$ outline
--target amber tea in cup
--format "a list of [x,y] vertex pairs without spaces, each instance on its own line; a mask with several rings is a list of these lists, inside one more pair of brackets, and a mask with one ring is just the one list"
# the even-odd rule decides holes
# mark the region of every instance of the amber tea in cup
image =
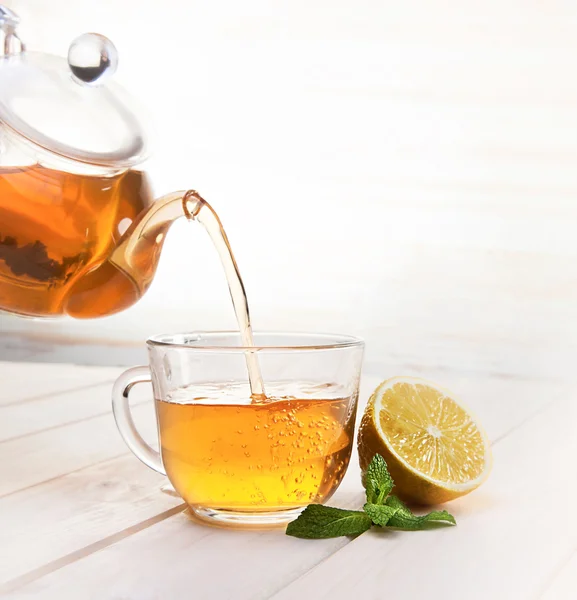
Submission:
[[[350,337],[307,334],[255,334],[255,347],[242,347],[238,333],[200,333],[191,335],[159,336],[148,341],[151,368],[139,366],[124,373],[116,383],[113,400],[115,413],[120,431],[133,452],[148,465],[167,476],[178,494],[183,498],[197,517],[230,525],[283,523],[292,519],[309,503],[323,503],[334,493],[343,478],[351,456],[363,346],[361,341]],[[151,380],[153,385],[158,424],[160,455],[146,445],[135,430],[128,408],[128,392],[135,383]],[[262,374],[265,392],[264,398],[252,396],[247,379],[246,352],[256,353]]]

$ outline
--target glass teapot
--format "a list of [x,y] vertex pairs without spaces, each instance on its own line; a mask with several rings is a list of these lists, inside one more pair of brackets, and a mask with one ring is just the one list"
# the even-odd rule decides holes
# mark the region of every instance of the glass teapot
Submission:
[[18,17],[0,4],[0,311],[35,317],[71,316],[77,318],[91,318],[113,314],[134,304],[147,290],[154,276],[167,230],[176,219],[183,216],[193,219],[203,202],[196,192],[176,192],[154,201],[146,175],[137,168],[148,154],[142,125],[130,109],[126,94],[111,79],[117,65],[117,52],[110,40],[97,34],[84,34],[71,44],[67,58],[27,51],[17,33]]

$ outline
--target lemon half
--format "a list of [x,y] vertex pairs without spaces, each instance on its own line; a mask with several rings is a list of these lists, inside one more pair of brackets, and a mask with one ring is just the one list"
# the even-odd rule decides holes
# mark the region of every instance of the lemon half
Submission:
[[410,377],[398,377],[384,381],[377,388],[370,399],[361,422],[358,438],[359,460],[363,475],[374,455],[378,453],[385,458],[395,485],[395,493],[407,501],[423,504],[437,504],[465,495],[478,487],[488,476],[492,462],[489,440],[478,422],[450,393],[427,381]]

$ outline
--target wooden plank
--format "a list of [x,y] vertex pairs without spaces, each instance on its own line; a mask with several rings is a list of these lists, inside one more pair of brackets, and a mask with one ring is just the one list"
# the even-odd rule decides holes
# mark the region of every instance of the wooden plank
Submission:
[[34,350],[28,347],[16,347],[10,343],[5,343],[3,339],[0,339],[0,360],[23,362],[30,360],[34,360],[36,353]]
[[540,600],[575,600],[577,593],[577,544],[570,555],[562,562],[560,567],[545,587],[544,592],[539,596]]
[[[489,557],[500,552],[492,544],[500,542],[501,532],[491,530],[491,523],[517,514],[511,507],[518,498],[531,497],[531,502],[519,507],[520,522],[514,524],[518,530],[525,532],[520,552],[528,547],[527,521],[533,510],[533,498],[525,490],[534,458],[527,455],[515,479],[512,475],[518,450],[526,446],[535,454],[530,443],[535,440],[534,423],[540,421],[539,410],[558,418],[558,408],[545,408],[552,400],[548,386],[524,382],[511,385],[509,392],[517,389],[521,397],[515,395],[490,397],[497,383],[476,380],[460,381],[460,386],[479,401],[487,403],[492,420],[489,424],[495,438],[504,437],[495,448],[496,467],[489,484],[477,493],[450,506],[460,521],[456,529],[418,534],[394,534],[387,536],[367,536],[370,552],[358,557],[346,549],[359,546],[364,537],[351,543],[346,539],[308,541],[289,538],[280,530],[260,532],[228,531],[203,527],[191,522],[183,515],[176,515],[137,533],[23,586],[17,597],[41,597],[46,593],[61,598],[128,598],[185,597],[194,590],[197,595],[218,598],[268,598],[293,581],[297,587],[284,597],[332,596],[357,595],[359,582],[373,568],[378,572],[387,565],[387,551],[402,552],[406,544],[412,544],[411,551],[395,568],[402,571],[405,565],[430,561],[429,552],[440,562],[436,546],[440,544],[457,564],[475,550],[467,540],[476,539],[477,544],[485,544],[484,555],[485,564],[491,564]],[[343,507],[358,507],[363,503],[356,456],[354,457],[344,482],[331,503]],[[555,418],[540,439],[555,440]],[[367,396],[378,379],[371,377],[364,380],[363,397]],[[362,591],[368,597],[373,597],[375,589],[386,589],[386,582]],[[562,394],[557,390],[557,406],[566,405]],[[511,451],[501,457],[502,450],[511,438]],[[517,408],[499,412],[499,406],[508,403]],[[480,575],[469,568],[468,575],[476,582]],[[400,583],[392,597],[404,597]],[[322,574],[309,585],[309,579],[318,571]],[[334,567],[326,568],[334,560],[338,561]]]
[[[577,481],[572,475],[577,446],[574,425],[577,420],[577,404],[574,391],[569,387],[565,398],[518,427],[494,446],[494,471],[483,488],[470,496],[451,503],[450,509],[457,517],[458,527],[415,534],[372,531],[356,540],[275,596],[280,600],[304,596],[313,590],[315,598],[347,597],[352,596],[406,598],[422,597],[443,599],[530,598],[543,587],[577,542],[577,523],[569,518],[559,526],[557,517],[572,513]],[[563,494],[556,493],[562,481]]]
[[0,406],[10,405],[24,400],[42,397],[55,393],[91,386],[95,384],[114,381],[123,369],[114,367],[110,368],[98,368],[64,364],[45,364],[0,362]]
[[[98,366],[126,366],[145,363],[147,359],[147,352],[144,340],[124,343],[115,341],[113,337],[102,339],[84,339],[75,335],[74,337],[55,334],[50,323],[35,323],[35,329],[30,332],[6,332],[0,338],[0,360],[12,360],[14,353],[23,353],[27,351],[32,355],[25,360],[43,363],[71,363]],[[42,334],[43,327],[47,327],[47,332]]]
[[[121,455],[129,452],[118,432],[111,412],[100,416],[15,439],[0,444],[0,452],[2,456],[0,463],[0,497]],[[134,412],[135,420],[143,435],[153,442],[156,438],[156,424],[153,404],[147,403],[135,407]]]
[[[79,421],[85,420],[98,415],[107,415],[111,413],[111,398],[112,382],[101,384],[95,384],[78,388],[71,391],[54,392],[49,395],[0,407],[0,443],[27,435]],[[131,405],[152,401],[153,394],[151,386],[143,384],[134,387],[131,393]],[[68,371],[74,373],[75,367],[67,366]],[[29,371],[34,374],[35,366],[29,366]],[[108,374],[104,371],[103,378]]]
[[0,529],[2,536],[0,547],[0,589],[9,579],[13,582],[30,572],[49,571],[78,557],[78,553],[90,552],[104,546],[110,536],[128,535],[149,519],[159,519],[168,511],[183,504],[180,498],[161,493],[160,489],[166,479],[145,466],[131,454],[88,467],[10,495],[0,498]]

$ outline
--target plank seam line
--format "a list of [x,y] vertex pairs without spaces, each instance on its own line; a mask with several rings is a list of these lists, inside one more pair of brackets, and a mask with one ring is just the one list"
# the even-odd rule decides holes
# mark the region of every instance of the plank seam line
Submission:
[[51,392],[19,400],[5,404],[0,404],[0,410],[6,408],[10,408],[18,405],[36,401],[48,399],[52,397],[79,391],[83,391],[104,385],[114,384],[114,379],[107,379],[96,383],[70,388],[71,389],[66,388],[55,392]]
[[91,544],[48,563],[29,572],[21,576],[11,580],[0,586],[0,594],[6,594],[31,583],[94,553],[104,549],[122,540],[169,518],[181,512],[186,508],[186,504],[183,503],[152,517]]
[[0,500],[14,494],[17,494],[31,489],[57,480],[93,467],[104,464],[108,462],[116,460],[125,456],[132,456],[132,454],[127,448],[126,452],[91,463],[55,476],[15,490],[0,495]]
[[[106,411],[74,420],[62,423],[34,431],[9,438],[0,439],[0,446],[5,443],[16,441],[28,437],[41,434],[61,428],[71,426],[97,418],[113,414],[110,406]],[[142,400],[131,403],[131,407],[141,406],[150,402],[152,399]]]
[[[276,590],[270,598],[272,600],[280,593],[286,590],[291,586],[295,584],[300,580],[305,578],[310,573],[317,569],[324,563],[331,559],[339,553],[347,548],[352,544],[364,537],[369,532],[365,532],[350,540],[334,552],[330,553],[317,563],[313,565],[304,573],[285,583],[282,588]],[[396,544],[392,544],[388,551],[381,554],[382,559],[386,557],[390,554],[398,549],[399,545],[402,545],[404,536],[398,536],[399,538]],[[390,534],[397,536],[399,532],[387,532]]]
[[508,430],[497,437],[491,442],[491,446],[495,445],[507,437],[518,429],[544,412],[548,410],[558,403],[560,403],[566,398],[562,393],[558,398],[550,402],[539,408],[534,412],[528,415],[523,419],[519,422],[514,425]]
[[414,361],[413,357],[399,356],[390,353],[382,355],[380,359],[367,362],[364,366],[370,370],[369,376],[377,376],[372,373],[385,365],[389,365],[402,364],[402,368],[412,369],[416,371],[420,374],[424,372],[432,370],[445,372],[453,374],[478,377],[483,376],[500,380],[511,380],[540,383],[550,383],[556,385],[562,385],[571,383],[571,380],[566,380],[558,376],[552,376],[548,375],[540,376],[533,376],[522,373],[513,373],[509,371],[495,371],[489,368],[469,369],[454,367],[450,367],[445,364],[439,363],[424,365]]
[[572,559],[577,553],[577,546],[574,546],[564,559],[553,569],[549,577],[542,587],[540,592],[535,597],[536,599],[540,599],[544,597],[547,592],[553,585],[558,577],[565,569]]

